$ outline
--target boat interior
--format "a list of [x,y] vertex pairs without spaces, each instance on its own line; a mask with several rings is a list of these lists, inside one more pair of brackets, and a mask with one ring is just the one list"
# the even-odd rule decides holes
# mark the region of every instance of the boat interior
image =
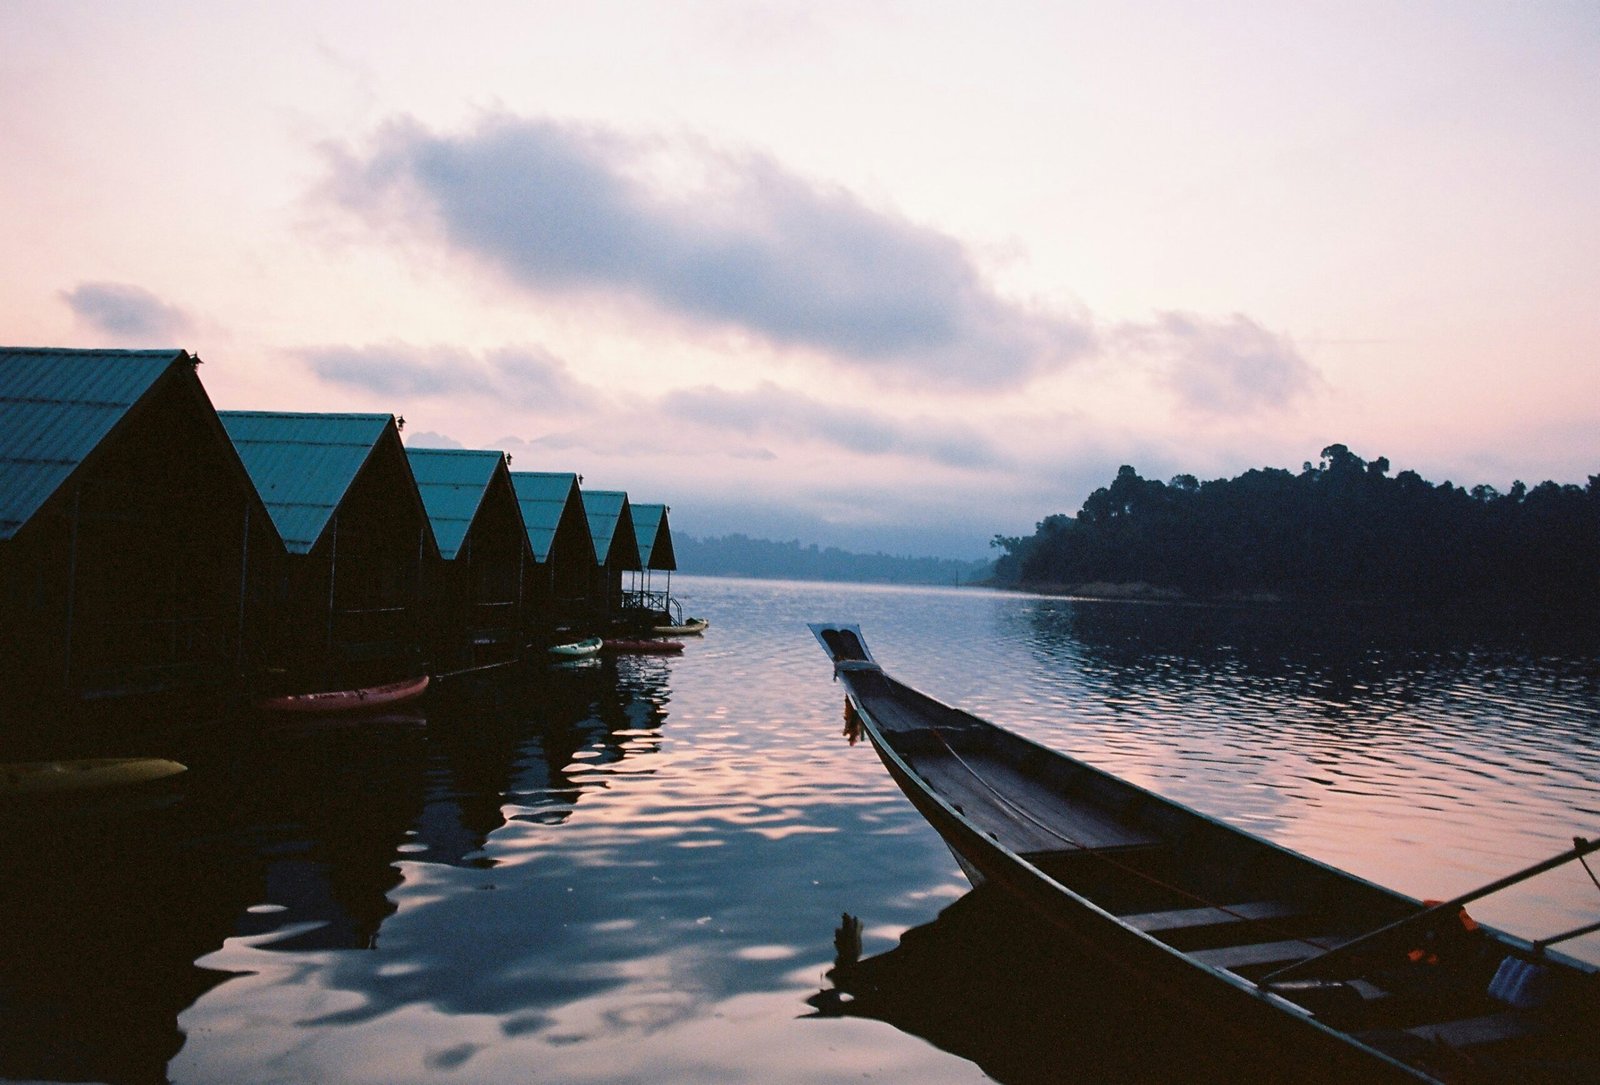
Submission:
[[1569,1080],[1562,1068],[1592,1065],[1587,1048],[1600,1024],[1600,975],[1592,969],[1553,968],[1535,950],[1479,929],[1464,913],[1450,912],[1348,951],[1324,953],[1418,914],[1417,902],[1273,846],[932,699],[882,674],[858,641],[843,640],[850,692],[881,738],[928,790],[949,805],[967,824],[1082,899],[1199,963],[1234,975],[1303,1008],[1324,1023],[1414,1066],[1514,1064],[1522,1081],[1529,1065],[1548,1067],[1553,1080]]

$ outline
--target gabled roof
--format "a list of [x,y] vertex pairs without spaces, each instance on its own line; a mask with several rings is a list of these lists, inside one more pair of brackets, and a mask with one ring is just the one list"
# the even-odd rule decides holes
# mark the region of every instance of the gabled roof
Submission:
[[456,559],[498,468],[505,463],[504,453],[497,451],[419,448],[405,450],[443,559]]
[[542,564],[549,559],[562,516],[569,504],[576,501],[579,513],[583,512],[576,474],[559,472],[510,472],[529,539],[536,561]]
[[310,553],[359,472],[388,428],[395,424],[391,414],[335,414],[226,411],[218,413],[290,554]]
[[150,390],[174,368],[195,365],[198,360],[181,350],[82,350],[39,348],[0,348],[0,540],[12,538],[44,505]]
[[597,564],[629,569],[640,568],[638,547],[626,493],[622,491],[582,491],[582,498],[595,548]]
[[676,570],[676,564],[670,529],[667,518],[667,506],[660,504],[630,504],[638,544],[641,567],[649,569]]

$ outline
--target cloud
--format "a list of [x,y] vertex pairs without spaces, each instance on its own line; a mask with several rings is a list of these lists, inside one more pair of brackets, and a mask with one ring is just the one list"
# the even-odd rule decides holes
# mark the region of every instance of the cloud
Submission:
[[500,348],[477,355],[459,348],[439,346],[424,348],[398,343],[370,346],[326,346],[301,349],[298,354],[320,378],[389,396],[447,397],[461,395],[490,399],[512,407],[549,413],[588,410],[600,399],[592,388],[572,377],[562,360],[537,347]]
[[138,341],[146,345],[176,345],[173,341],[191,328],[190,319],[182,310],[165,302],[147,290],[131,284],[107,282],[86,282],[60,294],[76,317],[96,331],[127,341]]
[[786,442],[821,440],[850,452],[866,455],[902,455],[960,469],[980,469],[1004,466],[1008,459],[992,442],[969,429],[930,419],[899,420],[875,412],[831,406],[767,382],[755,390],[739,392],[703,387],[669,393],[661,400],[661,411],[665,416],[682,418],[725,433],[774,436]]
[[964,246],[954,238],[871,206],[843,189],[815,184],[762,155],[718,152],[699,143],[634,140],[603,129],[499,115],[462,134],[438,134],[407,118],[390,121],[365,148],[328,147],[330,172],[320,196],[384,231],[404,234],[427,223],[446,246],[488,264],[533,293],[588,291],[639,300],[703,327],[734,327],[776,346],[809,349],[880,375],[960,386],[1014,386],[1036,372],[1080,358],[1093,350],[1094,331],[1082,316],[1036,311],[997,296]]
[[1134,355],[1144,357],[1184,406],[1203,413],[1226,414],[1281,408],[1318,387],[1323,380],[1288,338],[1270,332],[1240,313],[1221,320],[1180,312],[1158,313],[1152,322],[1122,325],[1112,336],[1116,344]]

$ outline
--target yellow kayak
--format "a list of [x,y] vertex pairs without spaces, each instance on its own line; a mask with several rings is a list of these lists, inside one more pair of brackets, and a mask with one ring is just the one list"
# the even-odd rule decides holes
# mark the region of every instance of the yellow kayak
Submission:
[[651,630],[652,634],[673,636],[682,635],[701,635],[709,625],[709,619],[690,617],[681,625],[654,626]]
[[104,789],[164,778],[186,771],[186,766],[174,761],[157,758],[101,758],[76,760],[0,763],[0,796],[42,795]]

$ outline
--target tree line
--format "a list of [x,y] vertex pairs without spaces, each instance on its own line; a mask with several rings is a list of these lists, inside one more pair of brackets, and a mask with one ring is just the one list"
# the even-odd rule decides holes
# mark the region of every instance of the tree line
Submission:
[[997,581],[1014,586],[1066,588],[1092,583],[1143,583],[1200,597],[1264,593],[1345,600],[1397,600],[1431,604],[1468,600],[1489,600],[1592,613],[1600,601],[1600,475],[1589,475],[1586,487],[1547,481],[1530,488],[1519,480],[1505,494],[1486,484],[1463,489],[1447,481],[1436,486],[1409,469],[1393,475],[1384,456],[1367,462],[1341,444],[1333,444],[1299,472],[1275,468],[1252,469],[1237,477],[1203,482],[1184,473],[1163,484],[1124,464],[1110,485],[1093,491],[1075,517],[1059,513],[1042,520],[1031,537],[995,536]]

